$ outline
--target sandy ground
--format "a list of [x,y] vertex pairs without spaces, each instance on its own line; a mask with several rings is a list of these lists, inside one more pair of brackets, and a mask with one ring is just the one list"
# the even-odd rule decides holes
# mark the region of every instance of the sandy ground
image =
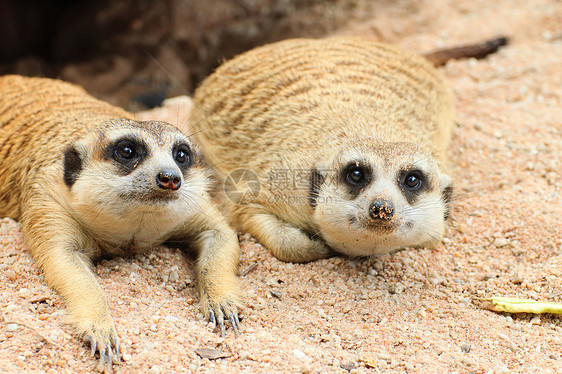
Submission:
[[[106,290],[123,348],[124,360],[116,369],[122,373],[239,372],[268,372],[549,373],[562,372],[562,317],[499,314],[478,307],[474,298],[501,295],[562,302],[561,165],[562,146],[562,2],[521,0],[492,2],[460,0],[445,2],[429,0],[421,2],[401,1],[372,9],[358,7],[358,18],[334,33],[376,36],[419,52],[442,46],[482,40],[502,33],[511,37],[510,45],[484,61],[454,61],[440,69],[456,96],[458,124],[453,138],[452,157],[456,197],[450,226],[442,247],[435,250],[406,250],[384,257],[353,259],[337,257],[306,264],[283,264],[246,234],[241,234],[242,249],[241,282],[245,295],[241,336],[236,339],[229,329],[224,339],[213,333],[198,311],[192,260],[175,249],[160,248],[132,259],[102,260],[96,268],[102,287]],[[23,247],[18,224],[6,218],[0,222],[0,372],[91,372],[96,365],[65,319],[64,304],[49,287]],[[200,358],[194,351],[203,348],[219,350],[225,358]],[[168,112],[159,114],[177,122],[180,115]]]

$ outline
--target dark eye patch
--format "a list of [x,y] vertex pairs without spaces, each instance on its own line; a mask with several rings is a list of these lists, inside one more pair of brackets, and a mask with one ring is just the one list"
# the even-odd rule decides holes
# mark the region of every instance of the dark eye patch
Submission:
[[83,169],[82,159],[78,151],[74,146],[69,146],[71,147],[67,148],[64,154],[64,159],[63,178],[66,185],[71,188],[78,178]]
[[451,186],[446,186],[442,191],[442,200],[445,206],[444,214],[444,218],[446,221],[449,217],[450,213],[450,207],[453,196],[453,187]]
[[309,203],[313,208],[316,207],[319,194],[320,186],[324,183],[325,177],[316,169],[311,170],[310,178],[309,199]]
[[403,169],[400,173],[398,177],[398,183],[400,188],[406,199],[410,205],[414,204],[420,194],[428,190],[430,182],[424,172],[418,169]]
[[148,155],[147,148],[143,142],[131,137],[126,137],[117,140],[110,144],[105,150],[104,154],[105,158],[114,162],[119,168],[123,176],[132,172],[146,157]]
[[372,179],[372,169],[367,165],[359,161],[352,161],[343,168],[340,173],[340,179],[343,184],[347,187],[349,194],[355,197],[367,186],[368,186]]

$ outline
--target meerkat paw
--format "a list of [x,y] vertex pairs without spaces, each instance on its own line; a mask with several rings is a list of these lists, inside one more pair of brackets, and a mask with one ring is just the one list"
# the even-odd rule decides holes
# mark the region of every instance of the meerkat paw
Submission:
[[270,250],[275,257],[282,261],[289,262],[307,262],[329,257],[334,253],[323,241],[311,237],[300,228],[296,227],[272,214],[264,213],[246,216],[244,229],[254,235],[264,246]]
[[275,257],[284,262],[308,262],[329,257],[333,253],[331,249],[326,246],[322,241],[311,239],[303,232],[298,229],[294,229],[299,231],[293,236],[285,236],[279,239],[278,243],[274,243],[269,247]]
[[225,321],[229,321],[236,337],[239,337],[240,324],[237,305],[239,304],[238,297],[236,296],[229,298],[224,297],[222,298],[213,298],[206,294],[201,301],[201,308],[207,319],[209,321],[213,324],[213,331],[217,331],[219,329],[221,337],[225,337],[226,328]]
[[98,351],[100,356],[99,362],[96,368],[99,372],[108,373],[112,373],[112,364],[118,364],[121,359],[121,355],[118,335],[113,322],[110,317],[108,319],[99,323],[91,323],[90,327],[86,328],[82,335],[84,341],[90,345],[92,358]]

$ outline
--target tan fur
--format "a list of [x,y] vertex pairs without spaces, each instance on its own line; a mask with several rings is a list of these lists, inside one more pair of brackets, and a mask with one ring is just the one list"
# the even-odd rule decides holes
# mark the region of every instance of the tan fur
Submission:
[[[79,87],[56,80],[5,76],[0,79],[0,214],[21,221],[26,245],[48,282],[65,300],[69,314],[78,330],[92,344],[92,351],[99,349],[101,364],[108,365],[119,356],[118,338],[106,300],[91,268],[91,260],[103,254],[127,254],[149,249],[165,241],[190,241],[198,253],[197,272],[203,309],[207,315],[214,315],[222,325],[225,318],[237,321],[236,308],[239,292],[236,275],[239,253],[237,236],[209,200],[207,172],[199,160],[198,151],[189,139],[172,126],[163,122],[137,122],[130,113],[90,97]],[[182,184],[173,202],[155,202],[142,194],[153,191],[151,182],[155,183],[155,175],[147,175],[161,165],[175,167],[172,144],[187,144],[193,152],[191,166],[185,169]],[[122,173],[130,173],[131,177],[118,175],[118,167],[104,151],[110,142],[123,134],[142,139],[150,152],[145,161]],[[76,172],[73,184],[65,183],[65,151],[73,149],[81,156],[82,169]]]
[[[380,253],[402,246],[429,244],[440,239],[443,229],[442,223],[436,223],[435,234],[430,233],[419,243],[394,244],[383,235],[358,236],[355,240],[375,242],[371,251],[357,249],[349,242],[336,236],[328,240],[328,233],[348,224],[344,219],[350,219],[349,206],[353,202],[338,188],[330,192],[323,186],[319,196],[340,198],[339,203],[315,207],[308,203],[310,192],[307,183],[313,170],[319,171],[322,178],[338,178],[334,172],[355,152],[358,158],[364,157],[379,174],[388,173],[387,183],[392,183],[397,168],[425,163],[430,183],[427,194],[433,194],[431,200],[436,212],[444,212],[440,193],[450,183],[445,174],[448,144],[453,120],[452,102],[447,89],[433,66],[422,58],[381,43],[355,38],[342,37],[318,40],[295,39],[264,46],[245,53],[223,64],[196,89],[190,125],[208,162],[214,166],[223,183],[232,171],[241,168],[252,170],[260,177],[261,192],[255,201],[235,205],[225,197],[231,220],[268,246],[278,258],[289,261],[307,261],[327,256],[330,252],[326,242],[335,250],[353,255]],[[272,174],[287,171],[302,171],[306,176],[301,187],[295,186],[283,192],[283,198],[291,198],[289,203],[272,199],[280,192],[271,183]],[[339,210],[348,212],[336,221],[328,217]],[[365,189],[366,194],[377,194],[375,190]],[[381,191],[390,195],[387,185]]]

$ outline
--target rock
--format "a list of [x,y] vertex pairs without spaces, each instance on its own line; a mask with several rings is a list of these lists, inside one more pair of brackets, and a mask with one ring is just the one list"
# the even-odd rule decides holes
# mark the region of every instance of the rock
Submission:
[[13,332],[19,329],[19,325],[15,323],[11,323],[6,326],[6,331],[9,332]]
[[214,349],[202,348],[200,348],[193,351],[202,358],[206,358],[210,360],[214,360],[216,359],[230,357],[230,353]]
[[241,360],[245,360],[249,358],[249,353],[246,351],[240,351],[239,355],[239,359]]
[[178,281],[179,277],[178,273],[175,271],[171,271],[168,278],[169,282],[170,282],[174,283]]
[[405,290],[405,286],[401,283],[399,282],[398,282],[391,284],[388,288],[388,292],[391,294],[398,294],[404,291]]
[[508,243],[508,241],[504,238],[496,238],[493,244],[494,244],[495,247],[499,248],[507,245]]
[[294,351],[293,349],[293,354],[295,357],[296,358],[300,360],[305,360],[307,357],[307,355],[303,352],[300,350],[295,349]]
[[15,281],[17,279],[17,275],[15,271],[12,269],[7,269],[5,273],[7,278],[11,281]]

